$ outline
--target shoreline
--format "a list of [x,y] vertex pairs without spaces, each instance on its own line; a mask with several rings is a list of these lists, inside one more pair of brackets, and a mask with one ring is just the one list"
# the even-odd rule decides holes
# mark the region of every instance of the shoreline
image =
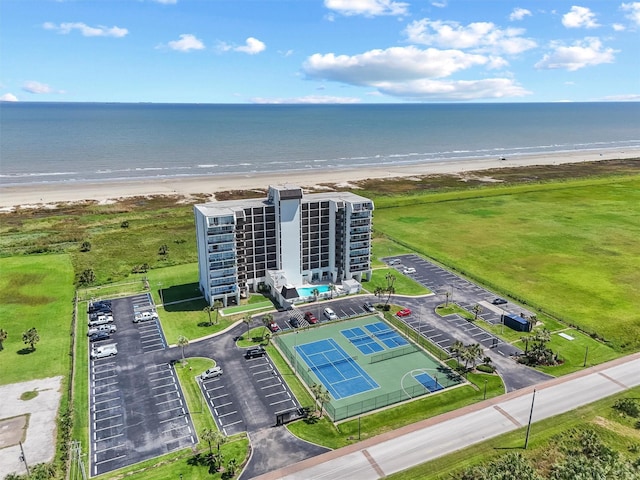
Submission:
[[193,195],[206,195],[210,197],[209,201],[215,201],[213,196],[221,191],[263,189],[270,185],[286,183],[298,185],[303,188],[317,188],[324,184],[333,184],[350,188],[350,182],[372,179],[413,177],[443,174],[462,175],[466,173],[498,168],[509,168],[539,165],[551,165],[619,159],[640,158],[640,149],[603,149],[595,151],[570,151],[486,159],[473,158],[432,161],[418,164],[364,168],[345,168],[341,169],[285,172],[280,171],[261,173],[185,177],[149,178],[100,182],[88,182],[0,186],[0,211],[10,211],[16,208],[39,208],[54,207],[62,203],[72,203],[91,201],[110,203],[119,199],[140,196],[176,195],[186,197]]

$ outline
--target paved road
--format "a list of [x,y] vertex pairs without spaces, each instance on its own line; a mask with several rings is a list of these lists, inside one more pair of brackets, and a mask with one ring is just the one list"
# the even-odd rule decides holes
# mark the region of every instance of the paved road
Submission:
[[538,385],[517,391],[391,432],[348,447],[342,448],[273,472],[254,478],[260,480],[357,479],[361,480],[378,479],[409,468],[527,425],[532,404],[534,428],[535,422],[560,414],[633,387],[640,385],[640,352],[633,355]]

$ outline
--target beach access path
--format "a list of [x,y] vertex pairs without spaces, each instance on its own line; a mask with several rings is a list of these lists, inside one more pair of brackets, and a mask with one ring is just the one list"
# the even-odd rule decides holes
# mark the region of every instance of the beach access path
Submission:
[[255,478],[255,480],[366,479],[378,479],[448,454],[483,441],[527,426],[531,412],[532,431],[535,431],[535,422],[561,414],[609,396],[640,385],[640,353],[625,357],[531,387],[522,389],[451,412],[339,449],[318,456]]

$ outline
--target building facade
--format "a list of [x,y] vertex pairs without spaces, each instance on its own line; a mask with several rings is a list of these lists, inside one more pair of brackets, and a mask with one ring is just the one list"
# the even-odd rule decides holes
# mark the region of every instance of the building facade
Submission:
[[319,193],[304,195],[300,187],[289,185],[269,186],[267,198],[199,204],[194,206],[199,264],[199,286],[210,306],[218,299],[226,306],[231,302],[239,303],[241,297],[263,285],[277,297],[284,288],[288,290],[325,283],[335,284],[345,280],[367,281],[371,275],[371,239],[373,202],[369,199],[347,192]]

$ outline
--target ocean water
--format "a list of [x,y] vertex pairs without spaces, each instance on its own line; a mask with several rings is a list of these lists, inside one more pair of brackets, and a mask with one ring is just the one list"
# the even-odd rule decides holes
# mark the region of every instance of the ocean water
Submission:
[[318,105],[229,105],[159,104],[33,103],[6,103],[0,103],[0,185],[77,182],[188,176],[242,174],[299,170],[329,169],[438,162],[449,159],[508,157],[538,153],[635,148],[640,146],[640,103],[472,104]]

